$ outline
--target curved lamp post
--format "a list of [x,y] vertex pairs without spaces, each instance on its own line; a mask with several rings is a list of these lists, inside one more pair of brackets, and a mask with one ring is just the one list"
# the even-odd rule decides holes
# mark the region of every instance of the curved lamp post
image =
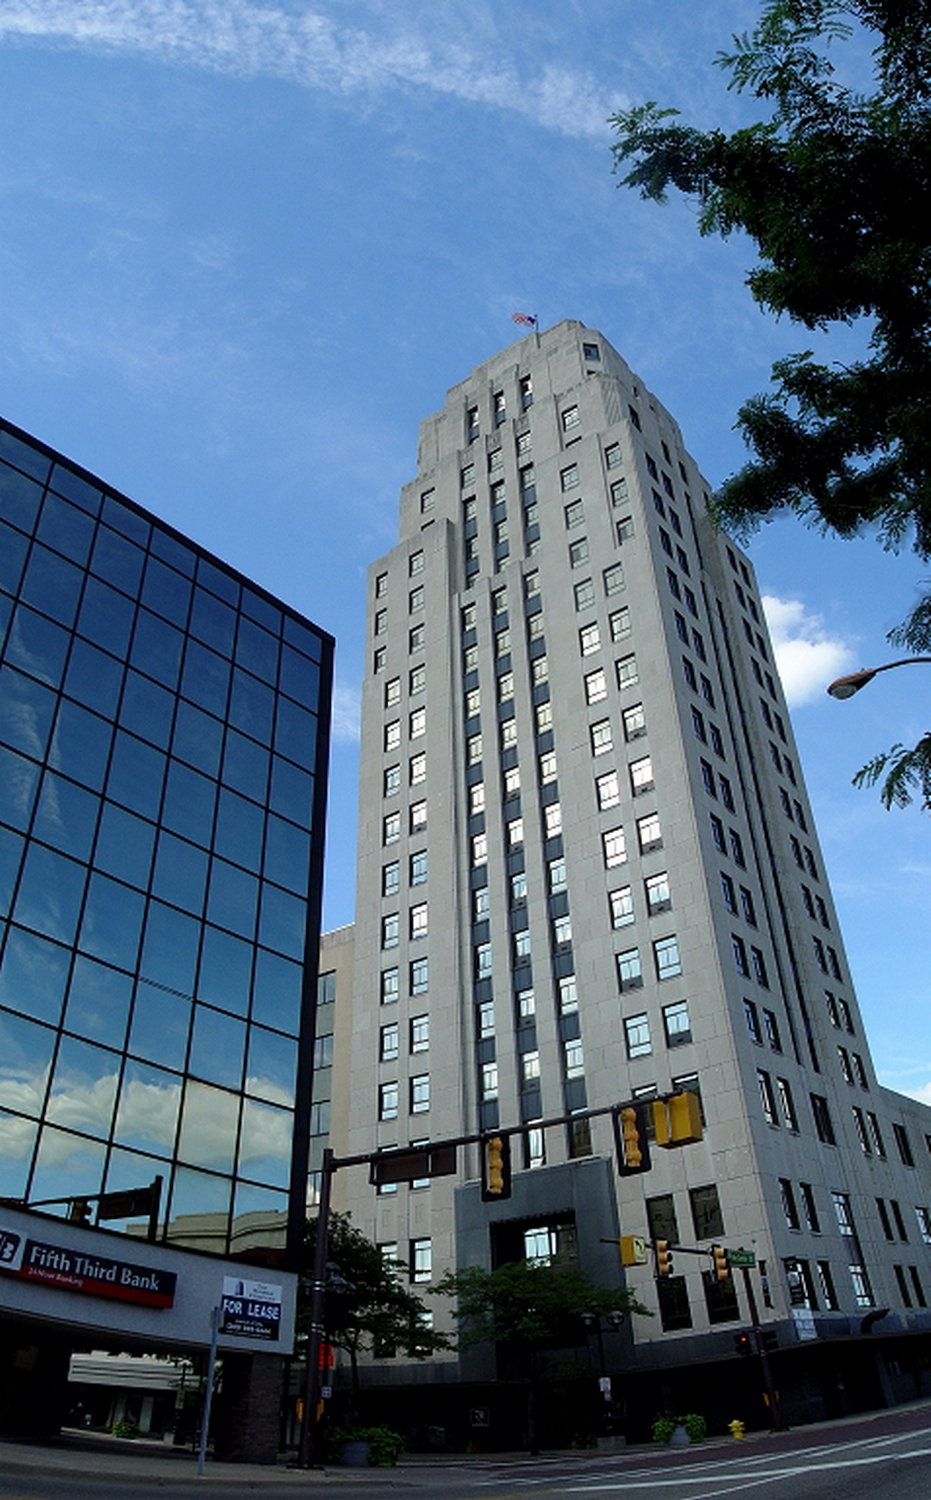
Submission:
[[826,689],[827,693],[835,699],[842,700],[850,698],[863,688],[879,673],[908,664],[919,663],[931,664],[931,656],[916,656],[884,664],[873,669],[865,669],[840,677],[832,682]]

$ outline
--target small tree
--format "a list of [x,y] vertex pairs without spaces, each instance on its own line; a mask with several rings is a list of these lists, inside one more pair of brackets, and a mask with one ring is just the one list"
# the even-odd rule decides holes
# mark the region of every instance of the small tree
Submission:
[[446,1274],[436,1286],[436,1293],[457,1298],[456,1315],[460,1324],[460,1346],[465,1348],[488,1342],[503,1346],[524,1356],[528,1375],[528,1426],[531,1450],[536,1452],[536,1387],[541,1377],[543,1350],[576,1342],[584,1315],[593,1313],[600,1317],[614,1313],[652,1315],[625,1289],[599,1286],[577,1266],[563,1262],[543,1264],[523,1260],[504,1263],[491,1272],[477,1266]]
[[[350,1215],[330,1214],[327,1261],[346,1285],[340,1296],[329,1299],[327,1341],[346,1352],[350,1362],[353,1403],[359,1391],[358,1362],[360,1351],[367,1348],[374,1352],[396,1350],[410,1358],[425,1359],[438,1350],[451,1347],[451,1338],[429,1327],[430,1314],[423,1300],[402,1283],[401,1276],[407,1269],[402,1261],[387,1257],[350,1221]],[[308,1221],[304,1243],[304,1275],[309,1278],[314,1262],[317,1220]],[[298,1306],[298,1327],[307,1328],[310,1304],[309,1286],[304,1282]]]

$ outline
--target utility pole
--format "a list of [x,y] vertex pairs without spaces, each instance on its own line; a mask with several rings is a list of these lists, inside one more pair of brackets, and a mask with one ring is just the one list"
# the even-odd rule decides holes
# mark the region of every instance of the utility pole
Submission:
[[754,1342],[759,1356],[764,1386],[773,1421],[773,1431],[784,1431],[777,1393],[774,1387],[769,1359],[759,1318],[758,1308],[748,1265],[742,1265],[741,1269],[748,1305]]

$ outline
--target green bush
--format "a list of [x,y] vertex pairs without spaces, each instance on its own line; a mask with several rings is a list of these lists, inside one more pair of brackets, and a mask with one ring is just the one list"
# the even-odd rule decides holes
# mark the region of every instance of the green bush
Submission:
[[111,1434],[115,1437],[120,1438],[135,1439],[139,1434],[139,1428],[134,1422],[126,1420],[120,1420],[115,1423],[111,1430]]
[[326,1437],[326,1457],[328,1462],[338,1462],[344,1444],[352,1442],[363,1442],[369,1445],[368,1465],[376,1467],[392,1467],[404,1449],[404,1439],[396,1432],[385,1426],[365,1427],[354,1425],[331,1428]]

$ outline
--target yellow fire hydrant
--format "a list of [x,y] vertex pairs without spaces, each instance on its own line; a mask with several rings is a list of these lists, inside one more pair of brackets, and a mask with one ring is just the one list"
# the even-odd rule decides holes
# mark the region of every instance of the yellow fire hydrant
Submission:
[[736,1419],[728,1424],[732,1437],[736,1439],[743,1438],[745,1434],[745,1425],[743,1421]]

